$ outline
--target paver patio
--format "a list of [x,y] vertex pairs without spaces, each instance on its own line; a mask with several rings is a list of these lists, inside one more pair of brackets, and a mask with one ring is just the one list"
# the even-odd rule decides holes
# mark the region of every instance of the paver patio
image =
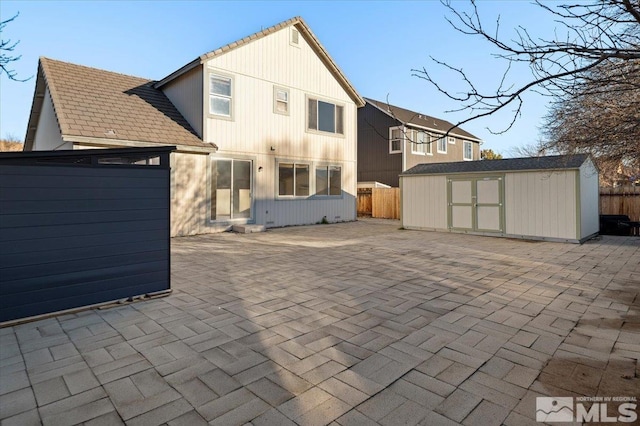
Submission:
[[0,416],[3,425],[66,424],[196,425],[201,424],[307,425],[414,424],[437,425],[535,425],[535,396],[640,396],[640,237],[606,237],[580,245],[512,240],[455,234],[399,230],[397,221],[366,220],[353,223],[279,229],[260,234],[223,234],[173,239],[171,297],[67,315],[0,329]]

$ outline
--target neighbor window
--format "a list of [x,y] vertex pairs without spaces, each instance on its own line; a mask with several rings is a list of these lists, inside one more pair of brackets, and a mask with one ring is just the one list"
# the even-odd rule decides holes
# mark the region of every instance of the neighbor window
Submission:
[[210,74],[210,114],[227,117],[231,117],[232,113],[232,78],[215,74]]
[[464,140],[463,145],[463,159],[466,160],[473,160],[473,152],[472,147],[473,149],[472,143]]
[[427,136],[428,136],[425,132],[421,131],[413,131],[413,139],[414,143],[412,145],[412,153],[421,155],[425,155],[427,151]]
[[401,128],[389,128],[389,153],[393,154],[402,152],[402,144],[403,136]]
[[440,137],[438,140],[437,145],[437,149],[438,153],[447,153],[447,141],[445,137]]
[[289,90],[277,87],[274,87],[274,112],[277,113],[287,115],[289,114]]
[[456,142],[456,141],[455,137],[448,137],[448,143],[451,144],[455,144]]
[[309,98],[308,101],[308,129],[331,133],[344,134],[343,124],[344,122],[344,108],[343,106],[315,99]]
[[279,196],[292,196],[294,197],[309,196],[309,164],[287,163],[278,163],[278,192]]
[[316,195],[326,196],[333,195],[342,195],[341,184],[341,166],[322,166],[316,168]]

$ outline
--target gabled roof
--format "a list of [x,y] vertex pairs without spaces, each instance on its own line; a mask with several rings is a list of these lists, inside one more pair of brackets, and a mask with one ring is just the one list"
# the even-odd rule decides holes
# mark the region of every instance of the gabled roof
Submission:
[[566,155],[548,156],[525,158],[518,158],[495,160],[467,161],[443,163],[419,164],[403,172],[400,176],[409,175],[422,175],[443,174],[466,173],[489,172],[500,172],[534,170],[552,170],[575,169],[580,168],[589,158],[589,154],[577,154],[575,155]]
[[42,57],[40,58],[34,98],[25,141],[25,150],[32,149],[37,125],[45,94],[45,87],[48,87],[58,123],[63,139],[71,141],[74,137],[121,141],[145,142],[162,144],[212,148],[211,144],[203,142],[186,120],[178,111],[162,91],[153,87],[154,81],[146,79],[59,61]]
[[452,123],[417,112],[389,104],[386,102],[379,101],[364,97],[365,101],[382,111],[382,112],[399,121],[404,125],[425,128],[443,134],[450,130],[449,134],[452,136],[458,136],[471,141],[481,142],[481,139],[466,131],[458,127],[454,127]]
[[176,78],[208,60],[221,55],[267,36],[280,30],[294,25],[296,28],[309,44],[343,88],[349,95],[359,108],[364,106],[365,102],[348,80],[313,33],[302,17],[297,16],[233,42],[200,56],[193,61],[177,70],[155,84],[156,89],[161,87]]

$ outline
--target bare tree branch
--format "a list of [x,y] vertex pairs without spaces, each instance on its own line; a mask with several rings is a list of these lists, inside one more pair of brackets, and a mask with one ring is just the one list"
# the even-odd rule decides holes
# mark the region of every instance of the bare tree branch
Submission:
[[[10,80],[22,82],[29,80],[31,77],[24,79],[18,79],[16,71],[10,68],[11,64],[17,61],[21,58],[21,55],[14,55],[13,53],[20,41],[13,42],[11,39],[0,39],[0,75],[5,74]],[[4,21],[0,21],[0,34],[4,30],[7,24],[15,20],[20,15],[17,12],[14,16]]]
[[[482,39],[495,49],[494,57],[505,62],[505,70],[496,90],[481,91],[470,76],[462,68],[432,57],[433,68],[412,69],[412,75],[427,81],[441,93],[460,104],[459,108],[453,111],[467,111],[471,116],[453,125],[460,126],[471,121],[490,116],[510,106],[512,118],[497,131],[489,129],[494,134],[507,132],[520,116],[524,93],[531,91],[543,94],[557,100],[581,90],[585,90],[585,83],[594,79],[594,75],[591,71],[605,63],[613,61],[636,63],[640,61],[640,2],[632,0],[593,0],[572,4],[546,3],[536,1],[536,5],[561,27],[548,38],[534,37],[526,27],[514,27],[515,35],[513,39],[505,39],[501,34],[501,23],[499,15],[490,28],[484,26],[476,0],[470,0],[469,11],[463,10],[458,2],[454,3],[450,0],[441,0],[450,14],[446,19],[454,29],[463,34]],[[462,92],[449,89],[433,78],[430,70],[438,67],[443,68],[456,74],[465,88]],[[518,84],[513,83],[514,74],[521,75],[523,66],[527,67],[531,75],[529,82]],[[618,81],[626,77],[620,70],[612,69],[606,77],[612,81]],[[598,89],[597,85],[591,84],[588,90],[595,93]],[[625,89],[617,87],[618,92]]]

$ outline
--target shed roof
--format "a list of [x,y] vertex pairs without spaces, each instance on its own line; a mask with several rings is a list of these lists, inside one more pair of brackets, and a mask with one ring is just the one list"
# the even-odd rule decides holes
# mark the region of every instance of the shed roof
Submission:
[[424,114],[389,104],[387,102],[379,101],[364,97],[365,101],[371,104],[385,113],[401,122],[405,125],[412,125],[429,129],[443,134],[450,130],[450,136],[459,136],[474,141],[480,142],[481,139],[445,120],[440,119]]
[[502,172],[516,171],[578,169],[589,158],[589,154],[577,154],[575,155],[564,155],[518,158],[495,160],[467,161],[443,163],[419,164],[402,173],[401,176],[416,175],[448,174],[463,173]]
[[44,97],[46,87],[48,87],[59,128],[64,139],[71,136],[177,145],[212,148],[212,145],[201,140],[194,130],[162,91],[153,87],[154,81],[147,79],[59,61],[42,57],[40,60],[33,104],[25,141],[26,149],[30,149],[35,137],[36,128]]

